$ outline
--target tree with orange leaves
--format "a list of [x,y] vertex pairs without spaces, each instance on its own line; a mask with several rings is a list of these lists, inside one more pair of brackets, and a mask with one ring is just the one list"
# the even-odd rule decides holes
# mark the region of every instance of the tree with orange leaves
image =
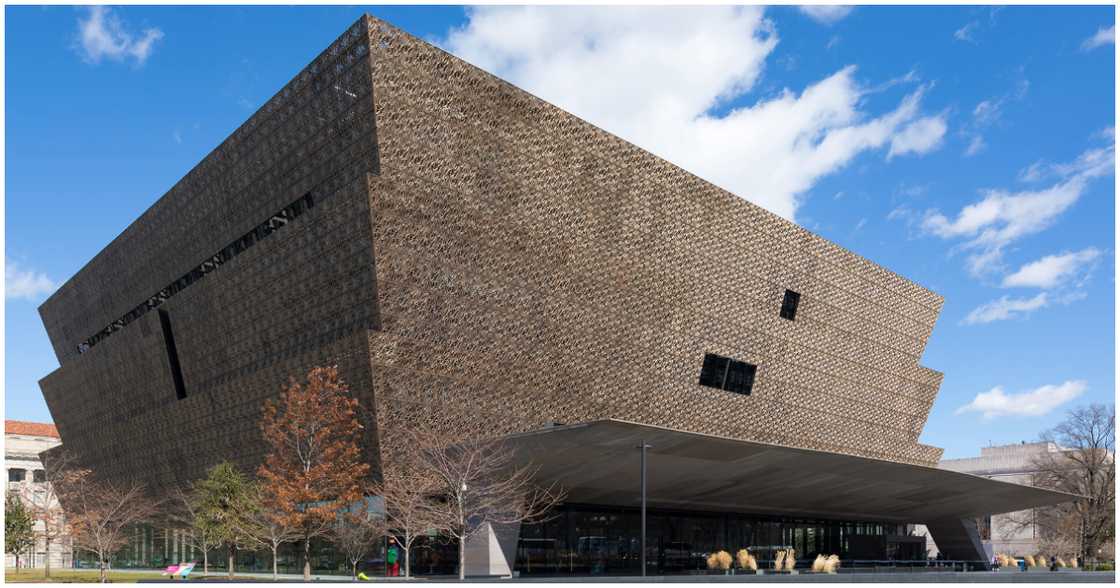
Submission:
[[329,534],[340,513],[364,498],[370,482],[370,465],[363,460],[361,444],[363,428],[358,417],[359,403],[349,395],[347,387],[340,381],[336,366],[312,368],[303,384],[293,379],[279,398],[265,403],[261,426],[262,433],[270,449],[258,472],[265,494],[269,495],[284,523],[296,530],[303,544],[304,558],[303,577],[310,582],[310,544],[312,539]]

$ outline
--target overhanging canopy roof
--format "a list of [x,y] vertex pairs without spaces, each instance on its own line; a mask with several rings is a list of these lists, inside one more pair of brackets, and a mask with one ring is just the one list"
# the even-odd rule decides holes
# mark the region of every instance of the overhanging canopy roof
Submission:
[[568,502],[631,506],[639,504],[639,443],[652,445],[647,454],[647,494],[650,507],[676,508],[906,523],[920,523],[938,519],[975,517],[1061,503],[1078,496],[940,469],[832,453],[737,440],[615,420],[552,427],[507,438],[521,460],[534,464],[541,482],[557,482],[566,490]]

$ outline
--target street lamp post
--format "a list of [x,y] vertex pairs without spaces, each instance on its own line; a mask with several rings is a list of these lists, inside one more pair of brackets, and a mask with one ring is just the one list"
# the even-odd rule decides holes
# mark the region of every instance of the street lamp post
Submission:
[[640,553],[641,576],[647,576],[647,565],[646,561],[647,555],[646,543],[647,529],[647,482],[646,478],[647,466],[647,449],[651,447],[643,440],[639,446],[640,452],[640,476],[641,512],[640,516],[641,522]]

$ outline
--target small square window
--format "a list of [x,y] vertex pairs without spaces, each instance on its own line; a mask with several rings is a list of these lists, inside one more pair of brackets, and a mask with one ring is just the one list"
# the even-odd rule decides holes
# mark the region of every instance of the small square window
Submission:
[[33,470],[33,482],[38,483],[46,483],[46,472],[43,470]]
[[710,353],[705,355],[699,379],[699,385],[722,389],[725,381],[730,359]]
[[800,297],[799,293],[787,289],[785,292],[780,312],[780,317],[791,321],[795,319]]

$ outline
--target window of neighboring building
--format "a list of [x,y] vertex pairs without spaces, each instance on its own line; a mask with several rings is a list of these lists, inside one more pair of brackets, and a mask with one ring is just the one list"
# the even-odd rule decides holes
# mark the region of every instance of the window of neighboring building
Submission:
[[26,470],[17,468],[13,468],[8,470],[9,476],[9,482],[20,482],[25,480]]
[[38,483],[46,483],[46,475],[45,470],[33,470],[33,482]]
[[780,317],[792,321],[795,319],[800,297],[799,293],[786,289],[780,311]]
[[704,358],[698,385],[715,388],[746,395],[751,394],[757,366],[715,354],[707,353]]

